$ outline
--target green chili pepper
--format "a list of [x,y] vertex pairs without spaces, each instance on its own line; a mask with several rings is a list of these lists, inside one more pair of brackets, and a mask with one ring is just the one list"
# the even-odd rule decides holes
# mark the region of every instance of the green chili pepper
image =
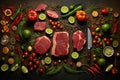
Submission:
[[53,67],[48,70],[47,75],[53,75],[58,73],[58,71],[59,73],[62,68],[62,66],[57,66],[59,67]]
[[64,68],[67,72],[74,73],[82,73],[87,71],[79,71],[71,68],[66,64],[64,62],[63,66],[64,64]]
[[22,33],[22,29],[25,23],[25,18],[21,19],[23,20],[18,24],[18,34],[19,34],[21,38],[23,38]]
[[11,20],[13,20],[17,17],[21,10],[21,8],[18,8],[16,12],[15,12],[13,16],[10,17]]
[[63,18],[68,17],[76,13],[76,11],[83,9],[83,5],[80,5],[78,6],[68,13],[64,15],[60,16]]

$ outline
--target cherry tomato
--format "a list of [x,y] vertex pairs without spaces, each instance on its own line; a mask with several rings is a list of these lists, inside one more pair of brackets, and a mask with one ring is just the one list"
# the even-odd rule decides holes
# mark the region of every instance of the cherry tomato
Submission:
[[95,36],[95,38],[97,41],[99,37],[97,36]]
[[65,64],[67,61],[65,58],[64,60]]
[[53,64],[56,65],[57,65],[57,61],[54,61]]
[[33,71],[33,68],[32,65],[29,69],[29,71]]
[[32,66],[33,64],[30,60],[28,63],[28,66]]
[[40,73],[43,73],[44,71],[43,67],[42,69],[41,67],[39,70]]
[[96,44],[98,42],[95,40],[93,40],[93,44]]
[[112,74],[114,75],[118,74],[118,70],[114,67],[112,69]]
[[103,43],[101,42],[99,44],[101,47]]
[[73,62],[69,62],[70,66],[74,65],[73,64]]
[[32,57],[36,57],[36,53],[32,53]]
[[110,42],[108,41],[105,42],[107,43],[105,44],[110,45]]
[[39,65],[39,60],[36,60],[35,64],[38,65]]
[[110,41],[113,41],[113,38],[110,38]]
[[35,63],[33,66],[34,70],[35,69],[38,67]]
[[33,59],[33,62],[36,63],[37,59]]
[[31,57],[30,55],[29,60],[32,61],[33,59],[32,55]]
[[27,17],[29,21],[36,21],[38,17],[38,16],[37,12],[33,10],[29,10],[27,14]]
[[94,35],[96,34],[93,30],[92,35],[92,36],[96,36]]
[[105,8],[101,10],[102,14],[106,15],[107,13],[108,15],[108,10],[109,9]]
[[108,41],[107,40],[107,38],[104,38],[104,42]]
[[23,54],[25,58],[26,57],[28,56],[28,52],[24,52]]
[[99,33],[98,36],[101,37],[102,37],[102,33]]

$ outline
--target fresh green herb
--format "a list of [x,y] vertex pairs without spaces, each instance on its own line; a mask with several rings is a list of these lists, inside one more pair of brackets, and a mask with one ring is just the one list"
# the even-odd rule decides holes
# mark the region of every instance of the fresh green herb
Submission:
[[98,6],[96,5],[92,5],[85,10],[87,12],[85,13],[90,13],[94,10],[98,8]]
[[93,50],[95,53],[97,57],[102,57],[101,48],[97,47],[99,48],[93,48]]

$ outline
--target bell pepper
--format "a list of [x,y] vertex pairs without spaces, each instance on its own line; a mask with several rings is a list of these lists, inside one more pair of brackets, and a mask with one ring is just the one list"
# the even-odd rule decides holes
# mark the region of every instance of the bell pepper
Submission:
[[87,16],[86,12],[82,10],[80,10],[76,12],[76,16],[79,21],[83,21],[86,20]]

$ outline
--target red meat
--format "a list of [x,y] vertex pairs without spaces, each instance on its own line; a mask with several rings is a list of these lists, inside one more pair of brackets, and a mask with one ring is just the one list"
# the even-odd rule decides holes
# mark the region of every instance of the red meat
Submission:
[[81,51],[82,50],[84,45],[85,45],[86,41],[86,39],[85,35],[82,31],[78,30],[79,31],[74,32],[72,38],[73,44],[73,48],[77,49],[77,51]]
[[60,57],[68,55],[69,51],[69,36],[68,32],[55,32],[53,38],[53,43],[51,55],[55,56],[56,57]]
[[51,10],[47,10],[47,15],[51,18],[56,19],[60,16],[57,14],[57,12]]
[[34,30],[37,31],[44,31],[46,27],[46,22],[36,22],[34,25]]
[[39,12],[46,9],[47,5],[48,4],[40,3],[35,9],[35,11]]
[[36,38],[34,46],[35,53],[36,52],[39,54],[44,54],[49,50],[51,42],[49,38],[45,36],[40,37]]

